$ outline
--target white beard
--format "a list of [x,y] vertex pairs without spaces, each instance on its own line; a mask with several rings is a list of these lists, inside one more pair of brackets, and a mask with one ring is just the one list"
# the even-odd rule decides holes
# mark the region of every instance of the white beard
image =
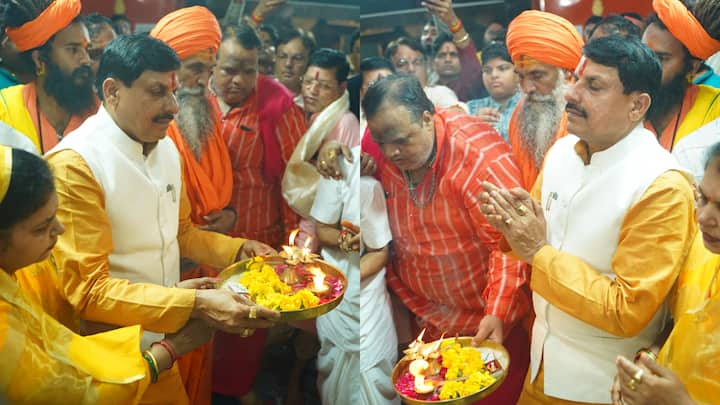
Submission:
[[193,88],[191,89],[179,89],[177,93],[177,99],[179,110],[175,117],[175,120],[182,135],[195,156],[199,161],[208,140],[213,133],[214,127],[213,113],[209,101],[205,96],[203,88]]
[[546,153],[550,147],[562,118],[566,103],[564,96],[566,85],[563,72],[560,72],[555,88],[552,93],[548,95],[540,95],[526,96],[520,112],[520,119],[521,139],[524,145],[533,155],[537,168],[541,167]]

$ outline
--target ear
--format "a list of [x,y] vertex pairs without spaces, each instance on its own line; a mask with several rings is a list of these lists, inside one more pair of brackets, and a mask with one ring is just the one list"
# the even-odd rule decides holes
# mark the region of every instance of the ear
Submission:
[[424,111],[422,115],[422,116],[423,125],[433,125],[434,127],[434,117],[432,113],[428,111]]
[[628,114],[628,118],[633,122],[638,122],[642,120],[645,116],[651,104],[651,98],[649,94],[645,93],[636,93],[631,102],[631,109]]
[[341,96],[346,91],[347,87],[347,80],[341,83],[339,87]]
[[45,62],[41,56],[39,50],[35,50],[31,52],[31,57],[35,65],[36,71],[44,71],[45,69]]
[[563,70],[564,78],[566,82],[570,82],[570,81],[573,77],[573,72],[569,70]]
[[106,103],[111,106],[115,107],[118,103],[119,99],[120,84],[116,78],[108,77],[103,81],[102,86],[103,97]]

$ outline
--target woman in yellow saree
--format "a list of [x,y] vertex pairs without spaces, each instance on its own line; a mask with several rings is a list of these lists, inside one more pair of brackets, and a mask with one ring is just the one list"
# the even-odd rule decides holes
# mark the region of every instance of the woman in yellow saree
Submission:
[[81,336],[68,329],[76,324],[72,311],[56,289],[57,278],[50,254],[57,238],[64,230],[55,217],[58,201],[55,193],[53,176],[43,159],[24,151],[0,146],[0,404],[134,404],[138,402],[149,384],[157,380],[158,374],[170,368],[177,355],[187,353],[210,338],[211,331],[200,322],[189,322],[184,328],[142,353],[140,349],[141,327],[132,326],[90,336]]
[[720,142],[709,151],[703,179],[698,188],[697,215],[700,230],[677,281],[675,291],[671,298],[671,309],[674,321],[674,327],[654,361],[653,351],[642,349],[636,363],[621,357],[617,358],[618,376],[614,389],[614,403],[632,405],[706,405],[717,404],[720,399],[720,277],[718,273],[720,266]]

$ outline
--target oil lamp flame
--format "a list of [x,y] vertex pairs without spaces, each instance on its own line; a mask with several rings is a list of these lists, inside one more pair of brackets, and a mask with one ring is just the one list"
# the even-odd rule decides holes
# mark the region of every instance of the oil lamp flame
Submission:
[[294,247],[295,238],[299,232],[299,229],[295,229],[290,233],[289,240],[289,245],[290,247]]
[[329,286],[325,282],[326,275],[322,270],[316,267],[311,267],[307,270],[313,275],[312,278],[313,283],[312,290],[317,293],[321,293],[325,292],[329,290]]

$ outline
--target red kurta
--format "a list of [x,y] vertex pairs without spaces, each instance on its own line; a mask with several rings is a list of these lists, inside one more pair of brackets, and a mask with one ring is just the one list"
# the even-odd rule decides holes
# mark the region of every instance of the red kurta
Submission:
[[[486,180],[503,188],[519,187],[519,172],[511,157],[509,147],[493,128],[476,118],[449,111],[438,110],[435,115],[435,129],[437,141],[437,158],[417,189],[416,199],[421,203],[430,200],[423,209],[413,201],[401,171],[390,162],[381,166],[382,185],[388,194],[387,203],[395,256],[393,271],[387,273],[387,282],[424,327],[428,327],[429,338],[439,337],[437,332],[445,332],[449,335],[475,335],[482,318],[487,314],[496,315],[504,321],[508,347],[517,367],[511,367],[512,375],[494,398],[495,403],[508,403],[518,397],[528,360],[528,342],[522,328],[513,328],[514,324],[529,313],[530,302],[527,290],[527,266],[521,262],[504,255],[499,249],[501,234],[488,224],[480,209],[479,195],[482,191],[482,182]],[[429,198],[434,183],[435,193]]]

